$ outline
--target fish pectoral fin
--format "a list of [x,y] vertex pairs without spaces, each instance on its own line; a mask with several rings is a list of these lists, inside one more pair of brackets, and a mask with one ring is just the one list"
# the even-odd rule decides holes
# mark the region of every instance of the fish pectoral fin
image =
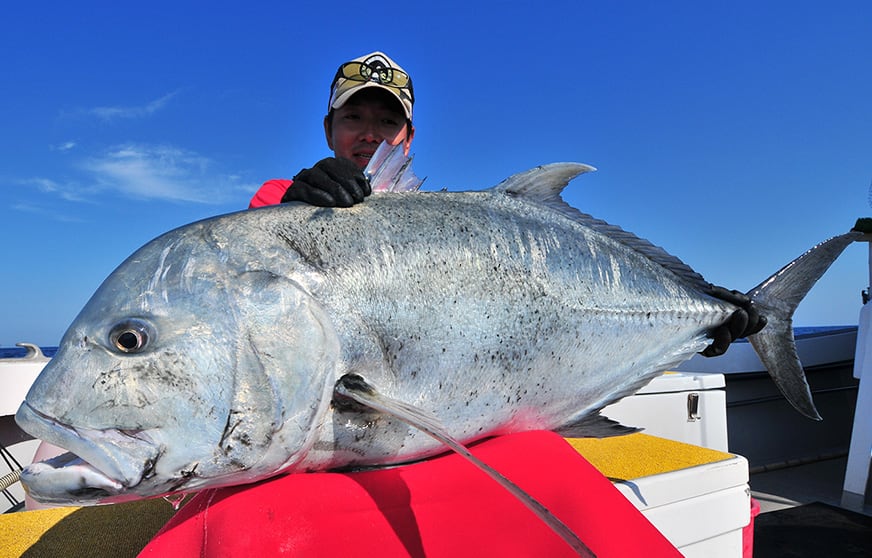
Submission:
[[602,438],[625,435],[641,431],[641,428],[625,426],[598,413],[592,415],[588,415],[579,420],[563,425],[553,430],[558,434],[564,437],[571,438],[583,438],[587,437]]
[[569,545],[579,556],[588,557],[595,556],[577,535],[543,505],[513,482],[475,456],[458,440],[452,436],[436,417],[423,410],[381,394],[362,377],[356,374],[346,374],[339,379],[334,388],[334,403],[347,406],[350,401],[382,413],[390,415],[424,432],[435,439],[443,443],[490,477],[507,490],[538,517]]
[[438,440],[443,441],[442,436],[450,437],[436,417],[421,409],[381,394],[374,387],[358,374],[346,374],[338,380],[334,389],[334,403],[340,407],[347,406],[352,402],[382,413],[393,416],[409,425],[422,431]]

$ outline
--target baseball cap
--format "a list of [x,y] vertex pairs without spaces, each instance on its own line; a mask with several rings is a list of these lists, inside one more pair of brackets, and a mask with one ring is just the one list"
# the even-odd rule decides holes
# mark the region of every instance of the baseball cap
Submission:
[[414,101],[414,96],[411,78],[404,70],[384,53],[378,51],[359,57],[340,65],[331,85],[331,94],[327,111],[340,108],[356,93],[368,87],[378,87],[390,92],[401,104],[408,120],[412,120],[412,108]]

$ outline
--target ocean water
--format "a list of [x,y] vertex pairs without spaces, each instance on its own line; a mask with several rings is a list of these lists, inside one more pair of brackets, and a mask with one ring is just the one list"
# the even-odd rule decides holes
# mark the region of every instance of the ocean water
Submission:
[[[12,346],[14,347],[0,347],[0,358],[20,358],[26,355],[27,351],[25,348],[18,347]],[[41,347],[44,355],[48,357],[52,357],[56,354],[58,347],[53,347]]]

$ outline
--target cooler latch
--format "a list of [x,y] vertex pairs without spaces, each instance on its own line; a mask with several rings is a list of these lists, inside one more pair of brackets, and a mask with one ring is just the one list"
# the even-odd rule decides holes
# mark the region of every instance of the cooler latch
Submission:
[[693,422],[697,421],[701,419],[699,412],[699,404],[700,398],[699,393],[692,392],[688,394],[687,399],[687,408],[688,422]]

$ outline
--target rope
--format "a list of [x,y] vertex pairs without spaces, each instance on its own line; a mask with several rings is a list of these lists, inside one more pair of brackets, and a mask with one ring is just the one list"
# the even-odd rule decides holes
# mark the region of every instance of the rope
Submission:
[[14,471],[7,474],[0,478],[0,491],[4,491],[20,480],[20,471]]

